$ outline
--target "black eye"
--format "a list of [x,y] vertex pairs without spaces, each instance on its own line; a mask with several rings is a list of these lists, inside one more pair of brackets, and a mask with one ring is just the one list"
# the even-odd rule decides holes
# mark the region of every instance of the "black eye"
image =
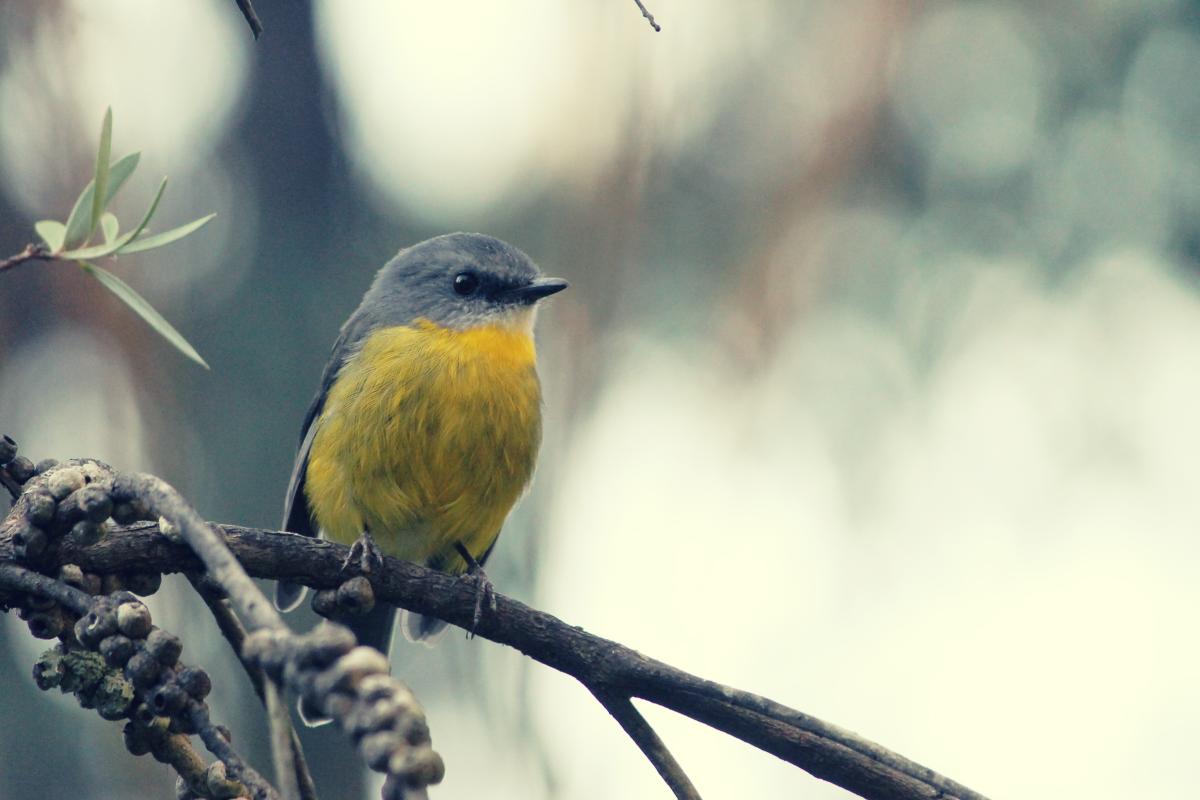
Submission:
[[458,294],[464,296],[468,296],[474,293],[477,289],[479,285],[479,278],[472,272],[463,272],[456,275],[453,281],[454,291]]

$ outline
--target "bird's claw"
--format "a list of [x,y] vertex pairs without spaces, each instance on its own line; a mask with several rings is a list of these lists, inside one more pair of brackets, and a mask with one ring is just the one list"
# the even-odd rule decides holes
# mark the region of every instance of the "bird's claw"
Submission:
[[474,638],[476,630],[482,619],[485,601],[489,610],[495,612],[497,608],[497,601],[494,586],[484,571],[482,566],[471,554],[462,542],[456,542],[455,548],[467,565],[467,571],[461,578],[474,582],[476,595],[472,625],[467,634],[467,639]]
[[381,568],[383,564],[383,557],[368,529],[364,529],[361,535],[351,546],[350,551],[343,562],[341,569],[342,573],[355,573],[359,575],[370,575],[375,568]]
[[497,603],[494,585],[480,566],[476,565],[468,570],[463,579],[475,583],[475,604],[472,625],[467,634],[467,638],[474,638],[476,630],[482,619],[485,601],[490,611],[495,612],[497,608]]

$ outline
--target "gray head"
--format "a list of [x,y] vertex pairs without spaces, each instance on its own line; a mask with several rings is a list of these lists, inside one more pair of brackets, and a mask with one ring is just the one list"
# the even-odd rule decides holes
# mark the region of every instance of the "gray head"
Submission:
[[532,326],[534,306],[541,299],[567,287],[566,281],[546,277],[526,254],[501,240],[481,234],[453,233],[432,238],[401,251],[378,272],[357,313],[368,318],[373,325],[406,325],[423,318],[439,325],[460,329],[491,324]]

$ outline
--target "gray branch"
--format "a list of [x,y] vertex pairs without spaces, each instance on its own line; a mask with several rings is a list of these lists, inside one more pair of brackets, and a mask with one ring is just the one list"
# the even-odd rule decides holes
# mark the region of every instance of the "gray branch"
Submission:
[[[496,612],[485,613],[475,634],[513,648],[546,665],[573,676],[595,693],[641,698],[682,714],[742,740],[860,796],[880,800],[927,800],[932,797],[983,800],[983,795],[856,734],[765,698],[697,677],[610,640],[599,637],[498,593]],[[349,549],[335,543],[292,534],[228,525],[217,525],[238,561],[254,577],[297,582],[318,589],[335,589],[346,579],[341,567]],[[375,598],[470,629],[475,607],[476,593],[471,583],[405,561],[385,556],[383,568],[370,575]],[[152,523],[115,530],[96,545],[80,547],[65,539],[55,556],[59,563],[77,563],[88,572],[178,572],[200,567],[190,550],[163,537]]]

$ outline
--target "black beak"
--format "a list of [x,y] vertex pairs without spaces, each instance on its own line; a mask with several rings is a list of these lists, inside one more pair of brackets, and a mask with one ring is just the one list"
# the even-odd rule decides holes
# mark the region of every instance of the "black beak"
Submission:
[[568,283],[564,280],[557,278],[539,278],[526,285],[507,289],[501,293],[500,299],[504,301],[528,304],[532,304],[544,298],[568,288]]

